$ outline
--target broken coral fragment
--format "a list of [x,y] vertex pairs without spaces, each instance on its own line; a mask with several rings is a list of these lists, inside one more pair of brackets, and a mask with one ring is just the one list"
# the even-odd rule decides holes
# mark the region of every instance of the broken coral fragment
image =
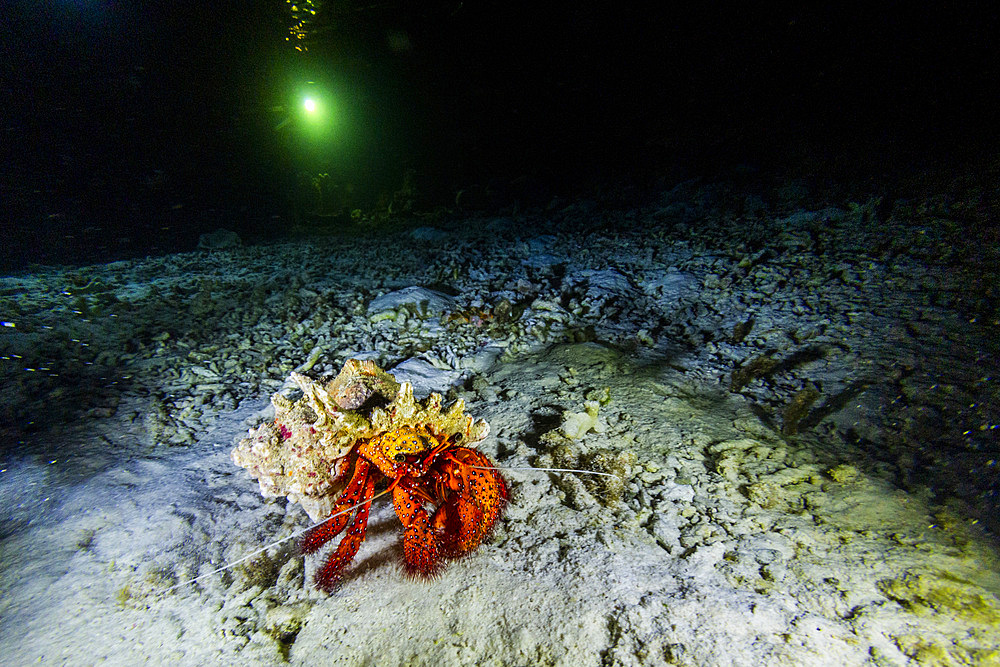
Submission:
[[599,416],[600,402],[596,400],[589,400],[584,403],[585,412],[576,412],[566,411],[563,415],[562,433],[569,439],[579,439],[585,436],[588,432],[603,433],[607,431],[607,423]]
[[[295,402],[278,393],[271,397],[276,419],[251,430],[232,452],[232,460],[258,480],[261,494],[266,497],[285,497],[301,505],[314,522],[328,516],[344,485],[338,478],[340,465],[359,442],[405,427],[421,427],[445,439],[461,440],[464,446],[486,438],[489,428],[484,420],[475,420],[464,413],[464,402],[460,399],[442,412],[442,395],[433,393],[421,402],[414,399],[411,384],[399,382],[372,362],[361,362],[351,359],[334,380],[324,385],[296,372],[290,376],[304,394]],[[368,407],[376,393],[386,399],[387,403]],[[357,404],[357,409],[345,407]]]

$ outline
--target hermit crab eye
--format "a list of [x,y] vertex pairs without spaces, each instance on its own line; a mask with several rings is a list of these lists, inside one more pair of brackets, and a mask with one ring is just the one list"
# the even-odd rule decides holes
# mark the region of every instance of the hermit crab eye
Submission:
[[464,437],[463,433],[458,432],[460,433],[455,433],[453,437],[454,442],[458,443],[462,441]]
[[402,453],[398,453],[394,456],[394,460],[397,462],[401,462],[405,461],[406,456]]

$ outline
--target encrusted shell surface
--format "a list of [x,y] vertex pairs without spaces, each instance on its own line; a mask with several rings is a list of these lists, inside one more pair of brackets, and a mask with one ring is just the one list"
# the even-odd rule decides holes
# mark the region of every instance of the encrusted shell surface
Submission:
[[[314,522],[328,516],[345,482],[337,480],[338,466],[358,442],[404,427],[422,426],[440,439],[453,438],[466,446],[483,439],[489,432],[488,424],[465,414],[461,398],[443,412],[441,394],[432,393],[422,401],[415,400],[410,383],[395,384],[398,388],[390,403],[369,409],[350,410],[341,407],[326,387],[303,375],[292,373],[291,378],[303,390],[303,396],[295,402],[277,393],[271,399],[275,409],[275,421],[251,430],[232,452],[233,463],[246,469],[258,481],[262,495],[266,497],[285,496],[301,505]],[[375,366],[376,370],[395,382],[395,378]],[[383,377],[380,386],[388,386]]]
[[327,385],[326,390],[337,405],[343,409],[355,410],[362,408],[374,395],[378,394],[386,400],[391,400],[398,390],[399,384],[392,375],[384,371],[370,360],[362,361],[351,359],[345,363],[343,368],[334,380]]

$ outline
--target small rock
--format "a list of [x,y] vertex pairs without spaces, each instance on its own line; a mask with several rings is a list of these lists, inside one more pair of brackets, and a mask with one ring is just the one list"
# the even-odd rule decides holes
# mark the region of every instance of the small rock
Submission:
[[410,382],[413,387],[414,396],[419,398],[427,396],[432,392],[444,394],[453,386],[459,384],[463,376],[462,371],[437,368],[425,360],[413,358],[407,360],[392,368],[391,372],[399,382]]
[[264,624],[265,630],[270,634],[280,639],[286,639],[298,633],[312,607],[312,603],[307,602],[297,604],[283,605],[272,608],[267,612]]
[[413,229],[409,232],[409,236],[413,239],[419,241],[438,241],[443,240],[449,237],[449,233],[443,230],[428,226],[424,226]]
[[669,552],[680,546],[680,531],[674,518],[657,513],[651,521],[649,527],[650,532],[660,545]]
[[415,313],[423,317],[429,317],[440,314],[455,307],[455,299],[443,293],[417,286],[412,286],[385,294],[373,300],[368,307],[369,316],[408,307]]
[[198,249],[212,251],[233,249],[242,245],[242,240],[236,232],[220,228],[210,233],[202,234],[199,238]]

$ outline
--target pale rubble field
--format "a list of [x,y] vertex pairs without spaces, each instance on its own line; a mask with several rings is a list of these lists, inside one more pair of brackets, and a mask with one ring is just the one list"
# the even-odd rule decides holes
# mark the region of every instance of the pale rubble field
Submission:
[[[4,520],[0,582],[0,651],[7,664],[694,665],[1000,665],[1000,576],[995,539],[984,530],[996,474],[978,425],[996,423],[996,388],[982,370],[994,324],[970,317],[975,269],[930,261],[949,240],[903,216],[930,215],[903,207],[893,221],[872,222],[870,209],[797,211],[751,223],[726,217],[710,191],[665,193],[661,207],[624,213],[633,232],[598,223],[604,214],[581,202],[552,214],[549,226],[510,219],[480,220],[472,230],[421,228],[391,236],[360,235],[163,257],[76,269],[51,268],[0,280],[4,328],[5,421],[34,424],[4,456],[0,481]],[[300,557],[291,538],[220,573],[214,571],[310,525],[300,506],[259,496],[256,482],[229,459],[233,445],[269,413],[267,396],[288,386],[289,371],[329,377],[351,357],[371,358],[422,393],[441,391],[492,427],[480,448],[505,470],[512,501],[493,539],[431,581],[410,580],[401,573],[400,526],[388,501],[375,500],[366,543],[333,595],[313,591],[310,578],[321,557]],[[614,473],[622,479],[534,470],[545,467]]]

